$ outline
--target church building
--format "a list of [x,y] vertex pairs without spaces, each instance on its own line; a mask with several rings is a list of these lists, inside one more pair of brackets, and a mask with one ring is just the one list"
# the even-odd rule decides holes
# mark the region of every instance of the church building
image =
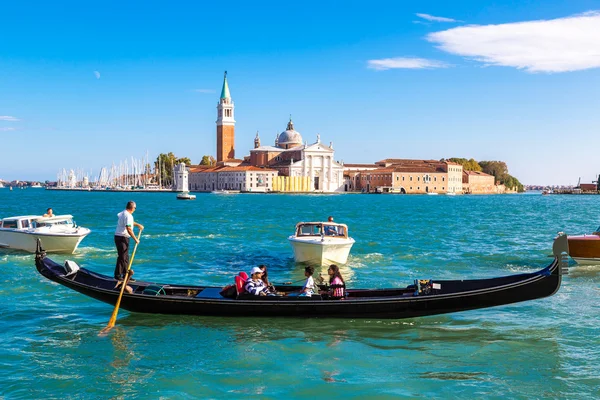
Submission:
[[294,129],[293,121],[290,117],[286,130],[277,135],[273,146],[261,146],[258,132],[255,139],[254,148],[250,152],[250,165],[261,167],[267,167],[277,170],[280,176],[290,177],[294,181],[303,182],[295,187],[294,184],[281,191],[314,191],[331,192],[344,191],[343,166],[334,160],[334,151],[332,142],[328,146],[322,143],[318,133],[316,142],[312,144],[304,143],[301,134]]

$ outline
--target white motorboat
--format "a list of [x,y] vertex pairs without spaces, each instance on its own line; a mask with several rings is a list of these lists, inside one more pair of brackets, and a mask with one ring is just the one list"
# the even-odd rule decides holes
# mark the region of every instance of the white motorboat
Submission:
[[196,195],[191,194],[188,192],[180,192],[182,193],[178,193],[176,197],[177,197],[178,200],[192,200],[196,199]]
[[0,221],[0,248],[22,250],[35,253],[36,249],[36,241],[39,238],[45,251],[57,253],[73,253],[85,236],[91,232],[89,228],[78,227],[73,220],[72,215],[60,215],[52,217],[32,216],[20,216],[5,218]]
[[332,264],[346,264],[352,245],[356,242],[355,240],[348,236],[348,230],[347,225],[330,222],[301,222],[296,225],[295,234],[288,237],[294,252],[294,258],[296,262],[326,266]]

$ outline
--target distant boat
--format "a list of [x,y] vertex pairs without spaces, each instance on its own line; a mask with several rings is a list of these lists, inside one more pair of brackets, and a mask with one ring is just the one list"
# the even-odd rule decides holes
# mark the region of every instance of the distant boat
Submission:
[[438,195],[438,193],[436,192],[428,192],[427,195]]
[[457,194],[454,192],[449,192],[445,194],[448,196],[454,196]]
[[29,186],[32,188],[42,188],[44,187],[40,184],[38,183],[33,185]]
[[179,200],[192,200],[196,199],[196,195],[191,194],[188,192],[180,192],[182,193],[178,193],[176,197]]
[[0,189],[5,188],[4,184],[0,182]]
[[237,190],[230,190],[220,189],[218,190],[214,190],[210,193],[217,194],[237,194],[241,192]]

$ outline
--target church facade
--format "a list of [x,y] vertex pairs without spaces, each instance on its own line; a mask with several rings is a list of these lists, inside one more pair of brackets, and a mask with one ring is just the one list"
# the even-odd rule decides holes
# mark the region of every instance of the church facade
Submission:
[[344,191],[343,166],[335,161],[333,144],[326,145],[322,143],[318,134],[315,142],[311,144],[304,142],[300,133],[294,129],[294,124],[290,117],[286,130],[277,135],[274,146],[261,146],[258,132],[255,139],[254,148],[250,151],[249,164],[258,167],[267,167],[277,170],[280,176],[289,177],[291,182],[303,182],[299,184],[283,185],[286,189],[281,191],[308,191],[329,192]]

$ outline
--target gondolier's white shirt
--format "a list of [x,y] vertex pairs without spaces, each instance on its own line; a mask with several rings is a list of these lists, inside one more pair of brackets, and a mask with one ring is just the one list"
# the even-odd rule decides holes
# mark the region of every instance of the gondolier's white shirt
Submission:
[[118,214],[118,222],[117,227],[115,232],[115,236],[131,237],[127,231],[126,227],[129,226],[133,228],[134,222],[133,215],[126,210],[124,210]]

